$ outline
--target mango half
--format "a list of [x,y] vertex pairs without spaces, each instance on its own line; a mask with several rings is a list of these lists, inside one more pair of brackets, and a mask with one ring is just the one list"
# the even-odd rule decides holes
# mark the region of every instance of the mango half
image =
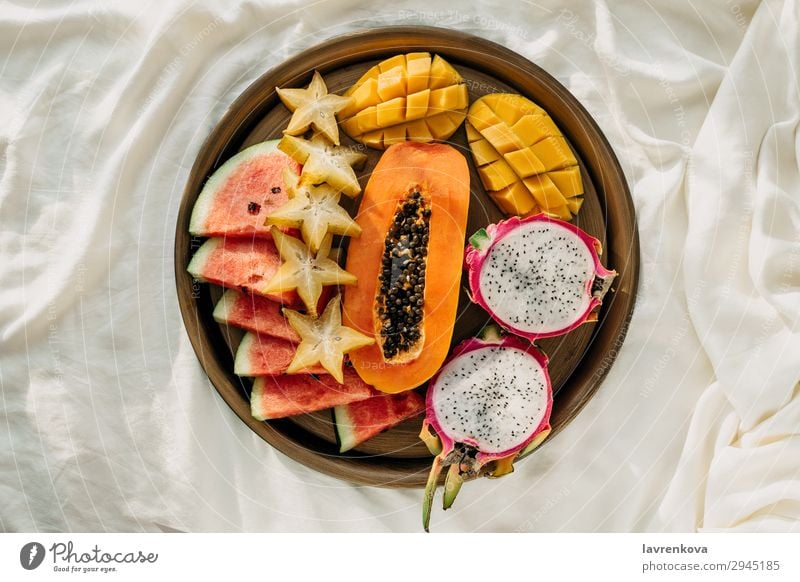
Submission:
[[384,149],[390,145],[405,141],[429,142],[448,139],[464,121],[468,104],[468,93],[466,84],[456,69],[439,56],[424,52],[418,52],[395,56],[383,61],[369,69],[344,95],[352,98],[350,104],[336,115],[345,133],[355,140],[375,149]]
[[583,185],[577,160],[558,127],[543,109],[528,99],[518,94],[494,93],[477,99],[470,107],[467,115],[466,130],[470,148],[482,182],[489,195],[505,214],[526,216],[543,212],[564,220],[571,220],[579,211],[583,202]]

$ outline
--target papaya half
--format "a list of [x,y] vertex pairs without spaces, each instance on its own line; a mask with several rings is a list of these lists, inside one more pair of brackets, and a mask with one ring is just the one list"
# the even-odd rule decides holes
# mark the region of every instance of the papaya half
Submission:
[[363,231],[361,237],[350,241],[347,254],[346,270],[357,277],[357,283],[344,290],[343,317],[346,325],[376,339],[375,344],[350,352],[350,359],[361,378],[381,391],[392,393],[400,392],[420,386],[436,373],[448,354],[456,315],[462,267],[462,247],[464,242],[470,195],[468,166],[465,157],[450,145],[403,142],[389,147],[378,162],[368,182],[355,220]]

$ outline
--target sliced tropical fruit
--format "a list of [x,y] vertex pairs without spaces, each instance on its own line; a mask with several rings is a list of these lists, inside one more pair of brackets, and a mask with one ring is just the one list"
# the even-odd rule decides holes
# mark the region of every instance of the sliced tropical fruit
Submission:
[[301,166],[277,148],[278,140],[273,140],[251,146],[232,157],[213,173],[204,186],[194,206],[188,229],[192,235],[205,237],[218,236],[269,236],[269,227],[264,225],[265,217],[286,203],[288,198],[284,181],[286,176],[295,176],[299,174]]
[[311,140],[285,135],[278,144],[278,148],[298,163],[303,165],[301,179],[308,183],[319,184],[326,182],[335,189],[351,197],[358,195],[361,189],[353,167],[361,167],[366,160],[366,155],[350,148],[331,145],[322,135],[317,134]]
[[291,375],[259,377],[254,381],[251,393],[251,411],[253,416],[260,421],[304,414],[364,400],[378,393],[361,379],[355,371],[345,366],[343,373],[343,382],[338,382],[332,376],[325,374],[317,376],[309,375]]
[[262,289],[269,294],[281,294],[296,291],[309,313],[316,318],[318,312],[317,307],[325,285],[355,285],[356,277],[344,270],[334,261],[329,258],[332,238],[330,234],[326,236],[316,255],[312,254],[304,244],[296,238],[281,232],[277,227],[273,226],[272,235],[280,255],[284,262]]
[[[297,351],[297,346],[288,341],[270,336],[247,332],[243,337],[236,352],[234,364],[234,371],[236,375],[248,377],[281,375],[289,373],[288,369]],[[297,369],[290,373],[301,374],[325,374],[326,370],[320,366],[310,366],[303,369]]]
[[450,348],[453,326],[456,319],[463,259],[462,254],[453,251],[464,242],[470,200],[469,167],[465,156],[450,145],[407,142],[388,148],[374,169],[365,190],[356,219],[363,229],[363,235],[349,243],[346,267],[358,280],[356,284],[346,288],[343,315],[345,324],[376,338],[377,344],[355,351],[350,358],[356,370],[366,382],[385,392],[400,392],[418,387],[430,379],[442,365]]
[[464,80],[455,68],[438,55],[432,56],[427,51],[395,56],[382,62],[368,70],[345,94],[352,98],[350,103],[338,113],[344,131],[352,138],[376,149],[381,149],[406,140],[425,142],[448,139],[463,122],[468,104],[468,91]]
[[374,343],[375,339],[341,324],[341,298],[338,294],[327,305],[321,317],[316,318],[286,309],[285,314],[290,324],[302,339],[295,355],[287,370],[290,374],[319,364],[339,382],[343,382],[343,374],[342,367],[345,354],[357,349]]
[[518,94],[494,93],[480,98],[470,106],[466,124],[467,136],[478,173],[486,190],[501,210],[508,215],[532,215],[542,212],[568,221],[577,214],[583,202],[583,187],[578,163],[560,130],[546,112],[533,102]]
[[335,114],[350,103],[351,98],[328,93],[327,87],[319,72],[315,71],[310,84],[306,89],[292,88],[277,88],[276,90],[282,102],[293,114],[284,133],[295,136],[302,134],[312,127],[323,135],[334,144],[339,145],[339,133]]
[[414,391],[395,394],[381,394],[368,399],[344,405],[334,407],[334,416],[337,439],[340,445],[340,452],[346,452],[378,434],[395,426],[405,420],[422,413],[425,409],[425,399]]
[[330,233],[339,235],[356,236],[361,235],[361,228],[340,205],[340,193],[326,183],[316,186],[301,182],[298,176],[287,169],[284,178],[290,199],[281,207],[271,212],[267,219],[268,224],[289,227],[299,227],[304,241],[312,253],[316,253],[320,248],[326,235]]
[[205,241],[195,253],[186,269],[197,280],[230,288],[250,291],[254,293],[267,296],[281,303],[294,306],[298,305],[298,295],[290,289],[267,290],[267,285],[281,268],[281,258],[273,241],[269,239],[249,238],[213,237]]
[[248,293],[243,293],[234,289],[228,289],[216,304],[213,314],[214,319],[219,323],[247,330],[258,334],[276,337],[297,344],[301,339],[290,325],[282,313],[280,304],[265,297]]

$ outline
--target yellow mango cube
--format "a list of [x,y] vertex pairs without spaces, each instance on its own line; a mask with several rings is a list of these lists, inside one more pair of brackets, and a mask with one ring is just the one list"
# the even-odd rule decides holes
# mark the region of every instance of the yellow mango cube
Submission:
[[341,125],[344,131],[349,135],[358,135],[361,133],[359,129],[359,123],[355,116],[350,118],[344,121]]
[[352,101],[348,106],[346,111],[358,111],[377,104],[381,100],[378,93],[378,79],[374,78],[366,81],[351,94]]
[[455,128],[453,123],[447,115],[446,113],[441,113],[424,119],[435,139],[444,139],[440,136],[447,136],[451,135]]
[[398,97],[394,99],[380,103],[376,106],[377,110],[377,127],[385,127],[399,124],[405,120],[406,99],[403,97]]
[[524,147],[517,136],[514,133],[509,126],[502,122],[492,125],[480,131],[484,138],[490,142],[495,149],[502,154],[504,154]]
[[522,182],[516,181],[510,185],[495,192],[490,193],[492,198],[504,213],[511,215],[525,215],[539,210],[535,201]]
[[366,146],[381,149],[383,148],[383,130],[379,129],[371,132],[366,133],[360,136],[360,139]]
[[546,171],[561,169],[571,166],[576,165],[577,161],[563,137],[548,137],[531,146],[531,149],[542,162],[544,164]]
[[502,122],[488,106],[480,100],[471,106],[468,112],[467,118],[474,128],[480,132],[484,131],[488,127],[493,126]]
[[407,65],[407,90],[409,94],[420,92],[428,88],[431,65],[431,59],[429,53],[411,53],[425,55],[421,58],[409,59]]
[[512,129],[519,137],[522,143],[526,146],[532,145],[548,137],[561,136],[561,133],[549,115],[530,114],[522,117],[513,125]]
[[412,52],[405,55],[407,63],[416,60],[426,59],[430,60],[430,53],[426,52]]
[[584,199],[583,197],[575,197],[567,199],[567,206],[570,211],[573,215],[577,214],[582,206]]
[[371,106],[359,112],[354,118],[358,124],[358,134],[362,134],[379,128],[380,127],[377,121],[377,106]]
[[[508,119],[519,119],[522,115],[533,114],[547,114],[543,109],[522,95],[507,93],[491,93],[479,99],[495,111],[498,111],[499,116],[501,111],[506,115],[508,115]],[[514,110],[520,111],[518,113],[510,113]],[[511,125],[515,121],[506,121]]]
[[406,141],[406,124],[400,124],[384,128],[383,137],[384,146],[387,147],[395,143]]
[[457,109],[463,109],[467,104],[467,95],[466,86],[462,84],[460,85],[451,85],[440,89],[432,90],[430,94],[430,101],[429,105],[434,115],[438,112]]
[[504,157],[520,178],[531,176],[544,172],[545,168],[543,164],[530,148],[524,148],[507,153]]
[[547,175],[539,175],[526,178],[524,181],[525,186],[542,209],[547,210],[559,207],[567,207],[567,201]]
[[406,124],[406,131],[408,139],[425,143],[435,140],[424,120],[420,119],[418,120],[412,121]]
[[396,55],[379,63],[380,64],[376,65],[381,73],[388,71],[394,68],[399,67],[404,68],[406,64],[406,59],[405,55]]
[[431,65],[429,87],[433,90],[451,85],[458,84],[461,80],[461,75],[448,63],[438,55],[434,55]]
[[543,210],[549,215],[564,220],[569,220],[572,218],[572,214],[567,206],[561,206],[559,207],[555,207]]
[[468,142],[471,143],[483,139],[480,133],[471,123],[467,122],[465,125],[466,129],[466,134]]
[[470,146],[476,166],[484,166],[500,158],[500,154],[484,139],[480,139],[470,144]]
[[572,166],[562,170],[552,171],[548,175],[565,198],[571,198],[583,194],[583,189],[579,166]]
[[517,181],[518,178],[510,166],[503,159],[499,159],[489,165],[483,166],[478,168],[478,172],[484,186],[487,190],[496,191],[506,187]]
[[515,95],[509,94],[504,94],[497,97],[492,107],[496,115],[504,122],[510,126],[514,125],[523,115],[523,111],[518,105]]
[[431,92],[428,88],[424,90],[408,95],[406,102],[406,120],[413,120],[425,117],[429,108],[429,100]]
[[382,101],[387,101],[399,97],[405,97],[407,93],[406,88],[406,75],[404,67],[394,67],[394,68],[380,74],[378,81],[377,93]]

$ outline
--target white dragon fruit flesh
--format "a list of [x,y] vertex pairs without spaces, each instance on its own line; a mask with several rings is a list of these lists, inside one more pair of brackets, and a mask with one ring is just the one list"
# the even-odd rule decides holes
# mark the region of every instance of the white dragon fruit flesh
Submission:
[[471,299],[480,305],[506,330],[531,340],[561,335],[588,321],[596,321],[599,307],[617,273],[603,267],[600,261],[601,243],[576,226],[541,214],[524,218],[514,217],[480,230],[472,236],[465,252],[465,266],[467,270]]
[[512,471],[513,460],[520,454],[526,454],[541,443],[550,432],[549,422],[552,405],[552,390],[547,368],[547,357],[525,340],[509,335],[501,337],[498,331],[486,335],[484,339],[470,339],[458,345],[450,358],[428,385],[425,421],[420,435],[435,457],[425,490],[423,508],[423,526],[428,531],[432,504],[439,476],[444,467],[449,467],[445,480],[443,505],[445,510],[451,506],[464,480],[477,476],[485,465],[495,461],[494,467],[486,467],[488,476],[497,477]]

